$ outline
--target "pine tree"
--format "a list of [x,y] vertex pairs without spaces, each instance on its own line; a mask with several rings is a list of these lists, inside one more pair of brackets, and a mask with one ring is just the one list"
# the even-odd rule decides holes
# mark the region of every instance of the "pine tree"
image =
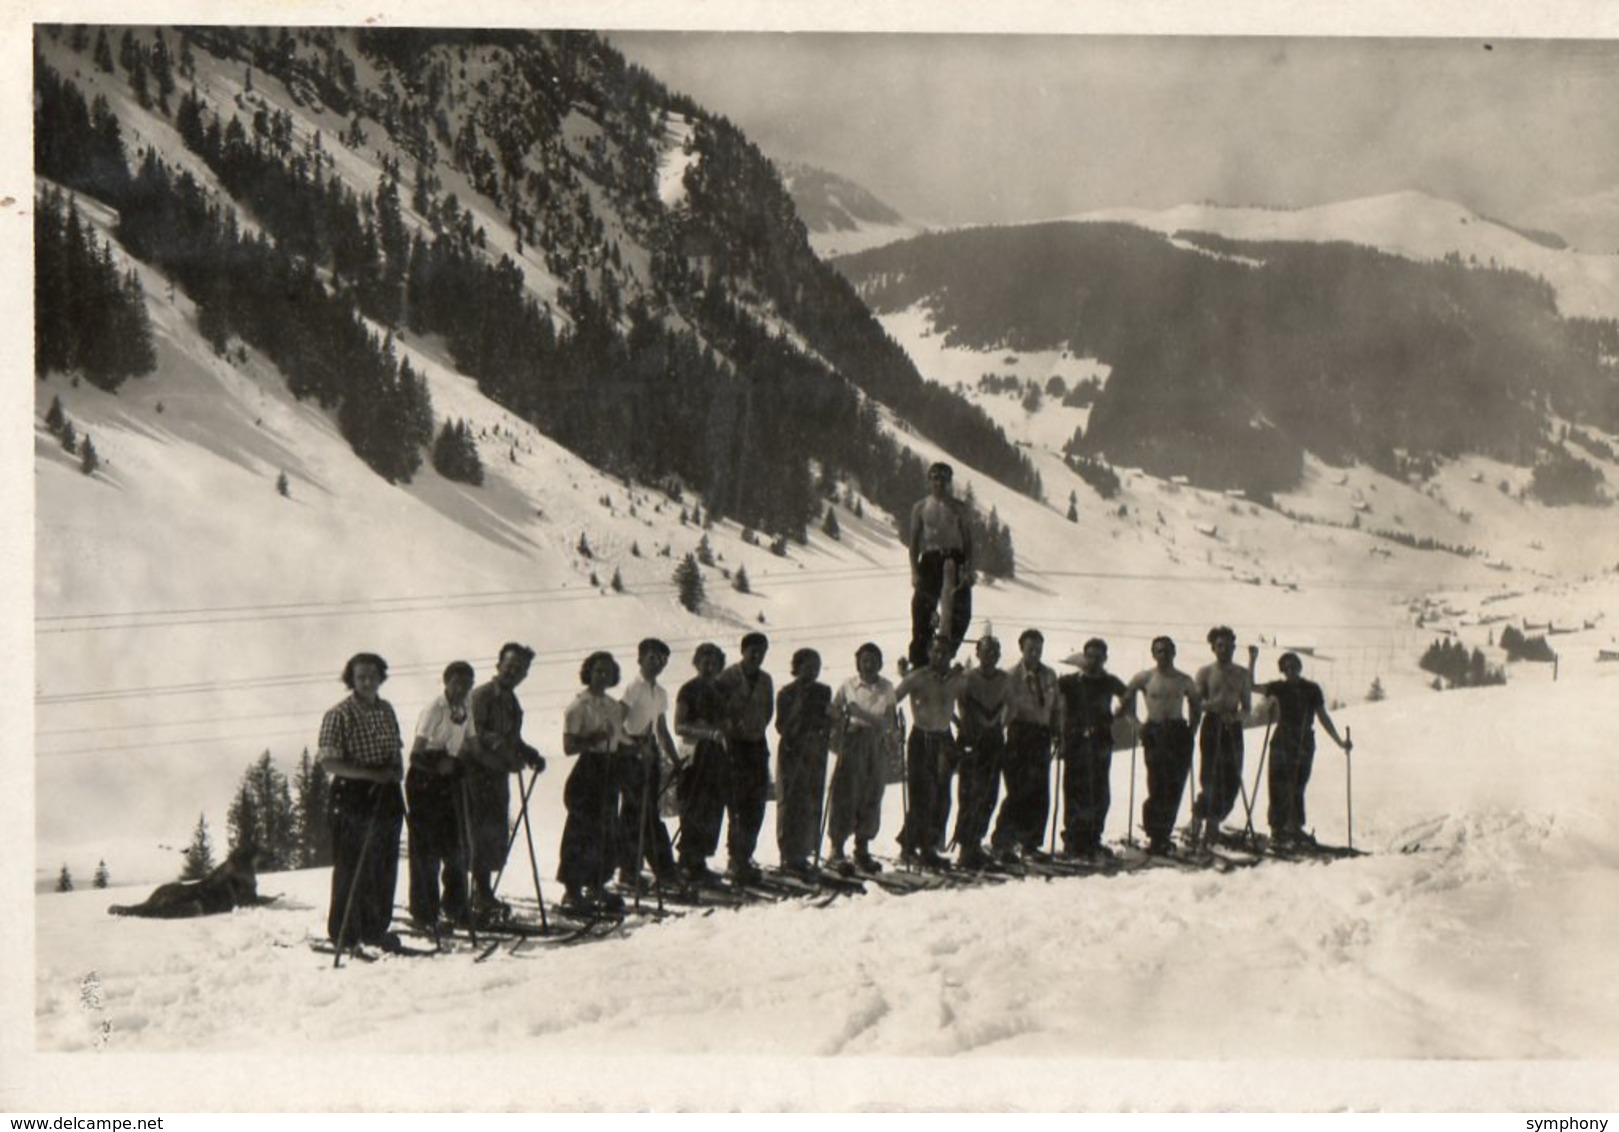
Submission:
[[86,475],[94,475],[100,465],[100,460],[90,436],[86,434],[80,449],[80,463],[81,471]]
[[732,582],[734,590],[739,593],[746,594],[751,593],[750,583],[745,566],[739,565],[735,574]]
[[575,548],[577,553],[582,557],[588,560],[593,558],[593,552],[589,544],[585,533],[582,531]]
[[45,420],[48,430],[53,434],[60,434],[68,421],[61,403],[59,395],[53,395]]
[[275,486],[278,493],[283,497],[290,498],[290,483],[285,472],[281,471],[278,475]]
[[612,589],[615,593],[621,593],[625,592],[625,586],[619,569],[615,567],[611,580],[610,585]]
[[76,430],[70,419],[64,423],[60,436],[60,442],[63,449],[70,454],[77,455],[78,445],[78,439]]
[[74,886],[70,871],[66,863],[64,863],[61,868],[57,882],[56,889],[57,892],[70,892],[74,890]]
[[115,74],[115,63],[111,47],[104,27],[98,31],[93,53],[94,63],[98,70],[108,74]]
[[199,814],[199,818],[190,844],[183,854],[183,865],[180,880],[198,880],[209,874],[215,866],[212,844],[205,815]]
[[247,770],[228,814],[231,849],[235,849],[245,844],[253,844],[270,858],[270,867],[277,869],[292,867],[297,861],[296,820],[288,781],[275,766],[270,752],[266,750]]
[[105,860],[103,859],[98,862],[98,865],[93,877],[93,886],[98,889],[105,889],[109,887],[110,881],[110,875]]
[[822,532],[831,539],[838,540],[842,536],[834,505],[828,504],[825,516],[822,525]]
[[1067,519],[1071,522],[1077,523],[1079,519],[1077,500],[1077,492],[1071,490],[1067,515]]
[[715,566],[715,558],[710,544],[706,534],[701,537],[695,553],[697,561],[705,566],[711,567]]
[[705,601],[705,587],[699,566],[693,555],[687,554],[674,571],[673,578],[680,604],[690,612],[698,612]]
[[330,787],[330,777],[318,761],[312,760],[309,751],[304,749],[295,781],[296,801],[297,864],[304,868],[325,866],[332,863],[327,803]]
[[1367,698],[1369,702],[1380,702],[1386,699],[1386,693],[1379,677],[1375,677],[1368,691]]

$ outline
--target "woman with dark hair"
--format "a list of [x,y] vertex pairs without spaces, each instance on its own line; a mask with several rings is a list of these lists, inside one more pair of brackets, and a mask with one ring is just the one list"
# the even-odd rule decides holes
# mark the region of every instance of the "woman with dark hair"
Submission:
[[822,664],[819,652],[807,647],[794,652],[790,669],[794,678],[777,695],[775,727],[780,738],[777,752],[780,795],[776,813],[778,850],[783,869],[808,875],[811,855],[817,851],[826,781],[828,749],[832,722],[830,688],[818,680]]
[[698,675],[682,686],[676,696],[675,732],[682,742],[683,763],[678,780],[681,819],[677,837],[680,871],[689,883],[712,882],[719,879],[706,862],[716,852],[731,787],[729,759],[724,742],[725,703],[715,683],[727,660],[722,648],[709,641],[696,648],[692,659]]
[[623,706],[606,693],[620,682],[620,668],[610,653],[600,651],[590,654],[581,665],[580,681],[585,687],[565,712],[563,754],[578,759],[565,784],[564,800],[568,815],[562,833],[558,877],[566,888],[564,906],[578,911],[623,910],[623,898],[605,890],[618,860],[618,796],[614,764],[623,725]]
[[476,678],[471,664],[455,660],[443,671],[443,691],[422,710],[417,722],[406,780],[409,834],[409,907],[412,920],[423,930],[437,932],[441,911],[448,922],[463,921],[469,915],[462,784],[461,779],[462,755],[477,743],[467,700]]
[[394,708],[377,693],[386,676],[387,663],[374,653],[360,653],[348,659],[341,678],[352,694],[324,714],[318,740],[319,762],[333,779],[328,804],[333,857],[333,867],[327,927],[329,936],[340,951],[355,942],[397,950],[400,941],[390,930],[405,802],[400,786],[403,775],[401,734]]
[[[831,705],[840,753],[832,778],[827,834],[831,849],[826,862],[833,870],[848,875],[855,871],[878,872],[882,866],[870,855],[869,846],[879,831],[889,749],[898,744],[895,687],[881,675],[883,653],[875,643],[867,642],[858,648],[855,655],[857,674],[839,687]],[[856,839],[852,862],[846,855],[845,847],[851,835]]]

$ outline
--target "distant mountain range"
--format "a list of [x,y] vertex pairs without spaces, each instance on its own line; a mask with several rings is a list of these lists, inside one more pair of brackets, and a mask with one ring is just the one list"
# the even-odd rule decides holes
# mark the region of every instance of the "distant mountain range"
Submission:
[[1619,434],[1619,328],[1609,276],[1619,259],[1559,251],[1450,203],[1404,193],[1299,212],[1192,205],[1157,214],[1117,210],[1071,221],[938,232],[839,259],[838,266],[880,315],[920,308],[948,345],[984,351],[1056,351],[1096,359],[1112,369],[1073,452],[1216,486],[1263,492],[1291,489],[1299,480],[1306,451],[1332,462],[1363,461],[1392,474],[1470,452],[1516,464],[1569,466],[1557,430],[1570,423]]
[[828,258],[860,251],[915,235],[924,230],[922,226],[908,220],[864,187],[846,178],[817,167],[795,162],[778,162],[784,185],[792,198],[817,253]]

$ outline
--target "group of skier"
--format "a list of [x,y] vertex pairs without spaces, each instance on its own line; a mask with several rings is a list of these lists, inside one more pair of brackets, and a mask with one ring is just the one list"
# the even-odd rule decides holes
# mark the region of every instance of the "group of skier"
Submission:
[[[566,889],[564,907],[591,912],[623,908],[623,892],[644,891],[643,863],[666,889],[720,882],[710,865],[725,827],[728,880],[749,885],[762,877],[754,858],[772,788],[768,732],[776,731],[776,837],[782,871],[815,879],[824,835],[827,868],[845,875],[882,871],[874,852],[886,786],[903,783],[904,821],[898,837],[902,865],[942,870],[951,843],[964,870],[1044,858],[1053,756],[1060,760],[1062,856],[1097,861],[1114,855],[1103,843],[1115,746],[1141,744],[1147,791],[1139,818],[1150,854],[1176,854],[1173,832],[1198,740],[1201,756],[1191,833],[1193,845],[1214,841],[1242,791],[1244,734],[1256,691],[1273,704],[1268,820],[1275,843],[1305,839],[1304,795],[1313,762],[1315,721],[1347,752],[1316,684],[1303,678],[1300,657],[1289,651],[1279,659],[1281,679],[1255,687],[1253,646],[1245,668],[1235,662],[1236,634],[1224,625],[1208,631],[1214,660],[1191,676],[1175,668],[1176,644],[1166,636],[1151,642],[1154,665],[1126,682],[1107,671],[1108,644],[1095,637],[1067,661],[1078,671],[1061,677],[1043,661],[1045,637],[1033,627],[1019,634],[1017,663],[1003,670],[997,638],[981,634],[970,668],[955,661],[971,615],[972,545],[965,507],[950,495],[950,467],[930,468],[930,494],[912,509],[912,639],[896,685],[883,675],[884,652],[869,641],[854,652],[855,673],[833,689],[821,682],[822,656],[811,648],[792,653],[790,681],[778,692],[764,664],[771,643],[760,631],[743,635],[735,664],[712,642],[701,643],[691,658],[696,674],[677,689],[671,726],[668,691],[659,683],[672,651],[658,638],[639,642],[636,675],[616,700],[621,668],[609,652],[592,652],[580,665],[581,690],[565,712],[562,752],[571,759],[557,874]],[[334,778],[330,803],[334,863],[327,931],[335,943],[398,944],[389,931],[402,826],[409,820],[409,909],[418,925],[479,924],[506,912],[493,890],[515,836],[508,826],[511,774],[545,769],[545,760],[522,736],[523,713],[514,691],[528,675],[533,649],[508,642],[489,681],[475,688],[473,667],[459,660],[444,670],[444,690],[420,713],[405,774],[398,720],[378,693],[387,663],[371,652],[351,657],[342,675],[352,694],[325,714],[320,735],[320,762]],[[906,739],[900,707],[908,700],[913,719]],[[1146,703],[1146,719],[1136,727],[1138,698]]]

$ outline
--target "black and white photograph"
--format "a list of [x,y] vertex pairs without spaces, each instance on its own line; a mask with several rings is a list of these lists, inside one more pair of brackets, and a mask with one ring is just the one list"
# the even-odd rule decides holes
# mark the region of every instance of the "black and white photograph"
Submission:
[[1330,25],[1246,7],[951,10],[668,5],[390,9],[275,7],[13,13],[5,139],[33,182],[6,186],[12,329],[34,345],[8,401],[9,736],[7,998],[0,1108],[69,1111],[1601,1112],[1619,1107],[1619,819],[1613,790],[1619,687],[1619,17],[1587,6],[1378,24],[1348,8]]

